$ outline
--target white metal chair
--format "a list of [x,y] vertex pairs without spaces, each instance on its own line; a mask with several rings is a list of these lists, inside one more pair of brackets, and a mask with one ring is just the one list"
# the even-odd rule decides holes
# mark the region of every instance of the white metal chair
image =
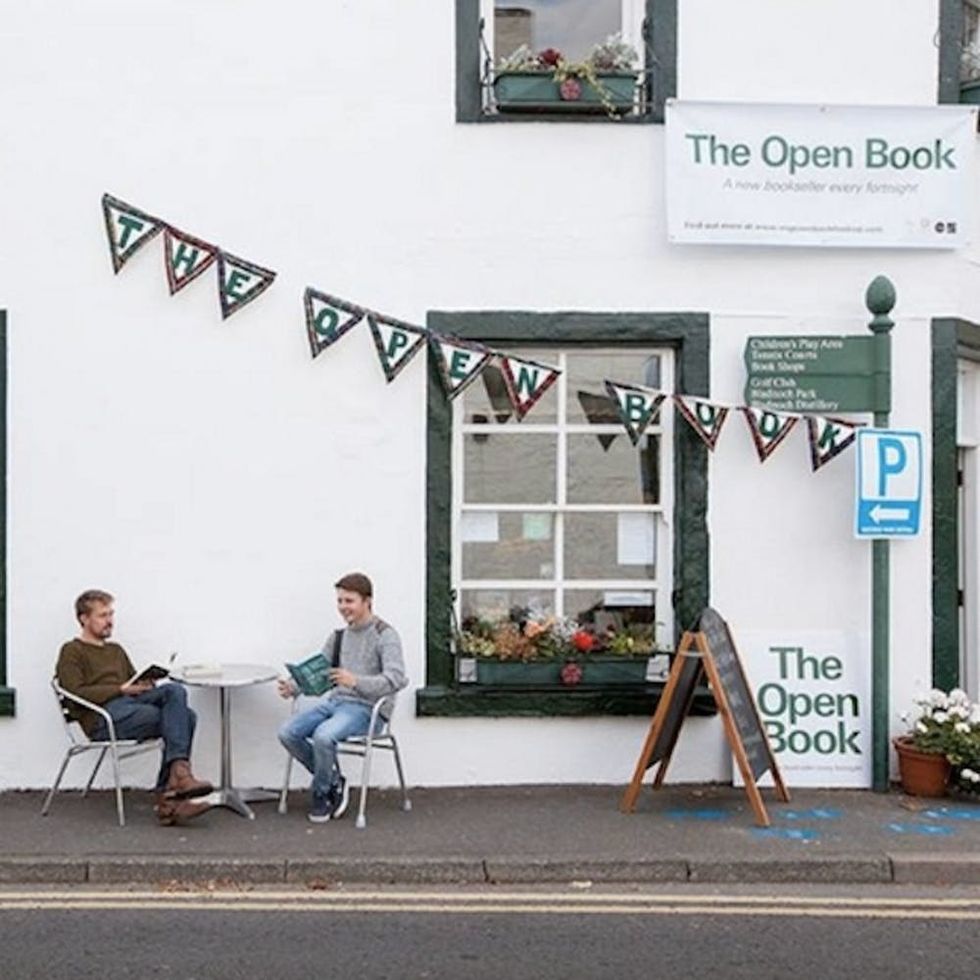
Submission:
[[[160,737],[141,741],[133,739],[120,739],[116,738],[114,720],[104,708],[69,692],[58,684],[57,679],[52,679],[51,686],[58,703],[69,745],[54,783],[46,796],[41,809],[41,816],[47,815],[52,801],[71,759],[76,756],[89,752],[97,752],[98,756],[82,793],[83,798],[88,793],[106,755],[110,755],[112,760],[118,820],[120,827],[126,826],[119,766],[121,760],[150,751],[163,749],[163,741]],[[70,719],[69,702],[96,712],[102,717],[108,731],[108,738],[103,740],[92,740],[86,736],[79,723]]]
[[[377,701],[372,708],[368,734],[349,738],[338,743],[338,754],[362,756],[363,761],[361,771],[361,780],[358,812],[355,822],[356,829],[364,829],[366,825],[366,805],[373,753],[377,749],[389,751],[393,754],[402,796],[402,809],[409,812],[412,807],[405,782],[399,749],[389,721],[385,721],[381,715],[382,707],[389,707],[389,720],[394,710],[395,697],[390,695]],[[288,754],[278,808],[280,815],[287,812],[287,801],[293,758]],[[299,701],[299,696],[293,698],[292,712],[296,712]]]

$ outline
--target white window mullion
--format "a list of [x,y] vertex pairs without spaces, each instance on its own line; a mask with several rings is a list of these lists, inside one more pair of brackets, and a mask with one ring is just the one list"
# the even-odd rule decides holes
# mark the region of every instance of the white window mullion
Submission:
[[555,594],[555,612],[558,617],[565,616],[564,589],[562,585],[564,574],[564,508],[567,498],[567,442],[566,427],[567,411],[566,407],[567,395],[567,359],[565,353],[560,352],[558,367],[562,370],[556,385],[558,391],[557,420],[556,483],[556,501],[558,508],[554,521],[554,576],[556,581]]

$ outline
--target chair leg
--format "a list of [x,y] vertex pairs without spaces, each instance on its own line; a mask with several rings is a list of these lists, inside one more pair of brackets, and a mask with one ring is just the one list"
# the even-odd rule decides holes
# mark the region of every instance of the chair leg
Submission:
[[287,751],[287,755],[283,783],[278,804],[278,814],[286,814],[288,806],[288,796],[293,758]]
[[366,829],[366,806],[368,789],[370,777],[371,763],[373,752],[373,747],[369,741],[365,748],[362,766],[360,795],[358,813],[355,822],[355,829]]
[[394,755],[397,773],[402,794],[402,809],[406,812],[411,811],[412,807],[411,801],[409,797],[405,781],[402,764],[396,738],[392,735],[390,739],[392,750]]
[[112,759],[118,820],[120,827],[125,827],[125,820],[123,798],[119,765],[118,751],[114,741],[111,746]]
[[100,752],[86,784],[81,795],[84,798],[90,790],[92,785],[104,759],[107,751],[104,747]]
[[72,757],[72,753],[69,749],[66,753],[61,764],[55,781],[46,796],[41,809],[41,815],[44,816],[48,813],[53,797],[58,789],[69,762]]

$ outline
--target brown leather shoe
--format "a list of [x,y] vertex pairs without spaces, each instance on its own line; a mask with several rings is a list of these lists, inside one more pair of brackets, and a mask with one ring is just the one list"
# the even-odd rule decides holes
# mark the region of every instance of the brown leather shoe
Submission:
[[170,765],[166,790],[168,796],[179,799],[183,799],[207,795],[213,791],[212,783],[195,778],[187,760],[176,760]]
[[185,799],[178,799],[162,794],[158,794],[155,810],[160,824],[166,826],[172,826],[200,815],[211,808],[210,804],[205,802],[197,802]]

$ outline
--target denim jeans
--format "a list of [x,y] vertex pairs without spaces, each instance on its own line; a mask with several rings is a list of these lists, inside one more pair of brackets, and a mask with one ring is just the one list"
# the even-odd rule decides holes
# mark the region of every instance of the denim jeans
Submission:
[[[143,739],[162,737],[164,741],[164,750],[156,787],[158,791],[165,788],[171,762],[178,760],[189,760],[196,721],[196,713],[188,707],[186,689],[180,683],[164,683],[138,695],[123,695],[112,699],[101,706],[112,716],[117,739]],[[104,719],[100,721],[92,736],[94,740],[108,739],[108,731]]]
[[367,734],[370,722],[371,708],[365,704],[346,700],[337,700],[327,697],[306,710],[294,715],[279,728],[278,737],[285,749],[313,775],[312,792],[325,796],[340,776],[337,758],[337,744],[347,738]]

